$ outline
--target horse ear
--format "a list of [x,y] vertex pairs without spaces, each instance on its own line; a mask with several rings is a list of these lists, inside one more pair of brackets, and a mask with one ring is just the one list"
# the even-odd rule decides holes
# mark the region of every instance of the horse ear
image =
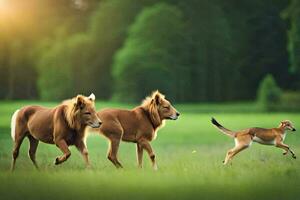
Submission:
[[76,106],[81,109],[83,109],[85,105],[84,98],[81,96],[77,96],[76,101]]
[[154,95],[154,100],[157,106],[158,105],[159,105],[161,101],[161,97],[159,93],[157,91]]
[[95,97],[96,98],[94,94],[92,92],[91,95],[87,98],[90,99],[88,100],[95,101]]

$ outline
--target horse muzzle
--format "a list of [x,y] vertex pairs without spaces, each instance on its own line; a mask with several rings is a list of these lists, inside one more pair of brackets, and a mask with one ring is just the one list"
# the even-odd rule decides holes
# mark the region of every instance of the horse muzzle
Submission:
[[95,123],[90,123],[89,126],[93,128],[99,128],[101,126],[102,122],[93,122]]

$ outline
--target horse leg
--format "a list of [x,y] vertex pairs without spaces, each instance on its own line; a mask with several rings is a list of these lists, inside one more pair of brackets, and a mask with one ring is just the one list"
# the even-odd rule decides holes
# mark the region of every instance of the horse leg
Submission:
[[12,155],[13,153],[12,159],[11,170],[12,172],[15,168],[16,160],[19,154],[19,150],[22,143],[26,135],[26,133],[18,132],[16,132],[14,144],[13,151]]
[[38,166],[36,162],[36,152],[39,142],[39,141],[30,135],[28,137],[30,144],[29,151],[28,149],[28,154],[31,160],[36,168],[37,170],[38,168]]
[[63,153],[63,155],[56,158],[55,163],[55,165],[61,164],[62,163],[68,159],[71,155],[71,153],[65,140],[61,139],[62,140],[59,140],[55,142],[57,146]]

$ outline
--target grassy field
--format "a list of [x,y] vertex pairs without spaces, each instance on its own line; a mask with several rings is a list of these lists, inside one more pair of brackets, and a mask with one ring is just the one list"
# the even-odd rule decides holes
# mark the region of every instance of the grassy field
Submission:
[[[27,140],[23,143],[15,172],[11,174],[9,170],[11,158],[10,118],[13,111],[18,108],[31,102],[0,102],[0,189],[1,199],[96,199],[221,199],[298,199],[300,194],[300,161],[292,159],[291,156],[283,156],[281,150],[273,147],[255,144],[234,158],[232,165],[223,166],[222,162],[226,151],[234,145],[233,140],[219,133],[210,123],[210,119],[213,115],[225,126],[232,129],[238,129],[252,126],[273,127],[278,125],[281,120],[288,119],[293,121],[296,128],[300,129],[300,113],[255,113],[255,106],[251,104],[227,105],[177,105],[178,109],[182,114],[178,121],[168,121],[163,129],[159,131],[157,139],[152,143],[156,153],[159,168],[157,172],[151,169],[148,157],[144,154],[144,168],[138,170],[136,166],[135,148],[133,144],[122,143],[119,152],[119,157],[125,169],[117,170],[106,158],[107,141],[100,135],[91,135],[88,139],[88,146],[93,167],[85,170],[83,160],[75,148],[71,147],[72,155],[67,162],[59,166],[54,166],[53,162],[56,156],[62,154],[55,146],[40,143],[37,154],[37,160],[42,170],[36,171],[27,155],[28,144]],[[300,151],[300,135],[296,133],[287,135],[286,141],[296,153]],[[99,102],[97,108],[112,106],[117,107],[131,107],[127,105],[111,104]],[[38,103],[47,106],[55,105],[52,103]]]

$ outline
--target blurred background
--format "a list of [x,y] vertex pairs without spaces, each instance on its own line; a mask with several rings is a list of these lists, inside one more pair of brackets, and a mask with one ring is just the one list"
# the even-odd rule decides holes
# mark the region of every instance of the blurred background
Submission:
[[258,101],[268,110],[285,109],[294,110],[300,107],[300,1],[294,0],[144,0],[0,0],[0,98],[5,100],[18,99],[28,99],[54,101],[72,97],[79,93],[88,94],[93,91],[98,99],[125,102],[138,102],[155,89],[159,89],[171,100],[184,103],[205,102],[225,102]]

